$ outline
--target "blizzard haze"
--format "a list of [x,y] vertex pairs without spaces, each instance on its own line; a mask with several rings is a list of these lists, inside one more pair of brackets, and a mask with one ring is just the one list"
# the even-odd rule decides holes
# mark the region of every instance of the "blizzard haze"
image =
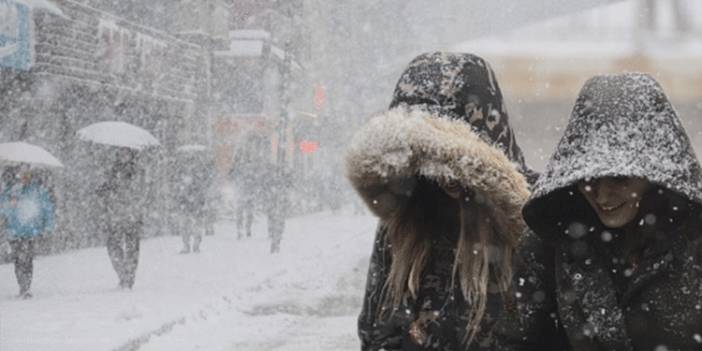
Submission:
[[[438,50],[473,53],[486,59],[495,70],[517,140],[531,168],[542,170],[562,133],[582,83],[595,74],[641,71],[653,74],[670,97],[697,151],[702,147],[702,4],[695,0],[453,0],[447,1],[209,0],[0,0],[0,215],[0,350],[132,350],[356,350],[360,347],[356,330],[377,222],[344,178],[343,156],[353,133],[375,113],[386,110],[401,72],[416,54]],[[23,179],[36,188],[27,207],[15,214],[23,224],[36,225],[37,233],[26,232],[35,253],[30,290],[18,285],[13,257],[11,239],[8,208],[16,205]]]

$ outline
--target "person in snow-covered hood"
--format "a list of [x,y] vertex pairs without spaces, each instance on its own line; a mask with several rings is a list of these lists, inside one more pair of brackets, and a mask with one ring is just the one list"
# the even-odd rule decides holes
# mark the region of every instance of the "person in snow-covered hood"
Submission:
[[121,147],[117,152],[117,159],[108,173],[107,178],[98,190],[98,196],[104,210],[103,225],[107,233],[107,249],[113,266],[119,278],[119,287],[131,289],[134,285],[136,271],[138,264],[140,235],[142,231],[146,194],[144,171],[137,163],[137,151]]
[[14,262],[16,278],[20,289],[19,297],[27,299],[33,297],[30,290],[33,273],[33,262],[35,246],[35,241],[43,235],[49,234],[53,230],[54,218],[54,202],[49,192],[32,171],[23,167],[17,174],[18,181],[14,184],[10,183],[4,192],[0,196],[1,212],[5,219],[5,231],[12,249],[12,257]]
[[523,212],[527,223],[536,233],[556,246],[555,267],[559,315],[574,350],[648,351],[653,350],[702,350],[702,243],[701,235],[702,173],[688,138],[671,104],[658,83],[649,74],[629,73],[620,75],[596,76],[585,84],[576,102],[567,128]]
[[529,194],[526,175],[532,175],[515,140],[495,75],[486,61],[475,55],[437,52],[420,55],[412,61],[399,79],[389,110],[373,118],[356,134],[346,157],[347,178],[380,221],[369,270],[363,307],[358,322],[362,350],[459,350],[489,347],[491,328],[508,300],[512,274],[512,257],[526,228],[520,211]]

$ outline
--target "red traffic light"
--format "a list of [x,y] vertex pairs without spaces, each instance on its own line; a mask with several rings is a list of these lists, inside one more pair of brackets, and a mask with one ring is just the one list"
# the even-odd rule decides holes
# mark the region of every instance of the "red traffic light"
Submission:
[[319,142],[313,141],[301,141],[299,145],[299,148],[302,154],[308,154],[316,152],[319,148]]

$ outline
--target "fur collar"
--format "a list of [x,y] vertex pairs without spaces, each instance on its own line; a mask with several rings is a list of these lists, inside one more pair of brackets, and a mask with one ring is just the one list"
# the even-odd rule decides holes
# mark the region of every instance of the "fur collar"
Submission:
[[363,195],[363,189],[368,189],[382,184],[382,180],[393,177],[408,178],[420,175],[441,183],[456,181],[464,187],[475,191],[477,198],[485,202],[485,206],[491,213],[492,218],[500,222],[502,228],[520,233],[526,229],[520,211],[529,194],[528,186],[524,177],[500,149],[487,143],[464,122],[441,117],[426,111],[395,108],[374,117],[355,135],[348,152],[346,159],[347,176],[357,191]]

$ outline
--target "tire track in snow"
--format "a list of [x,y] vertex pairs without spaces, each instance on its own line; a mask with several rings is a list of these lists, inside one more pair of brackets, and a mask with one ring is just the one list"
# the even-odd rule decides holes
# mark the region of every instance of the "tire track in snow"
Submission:
[[185,324],[187,318],[183,317],[163,325],[159,328],[155,330],[133,339],[129,341],[125,344],[113,350],[116,351],[137,351],[140,347],[148,342],[152,337],[157,336],[163,335],[169,333],[176,325],[180,325]]
[[363,258],[341,277],[337,281],[336,290],[332,293],[316,300],[314,304],[305,306],[284,301],[254,306],[247,314],[252,317],[260,320],[255,322],[265,325],[274,325],[278,323],[281,315],[286,315],[290,319],[288,323],[272,337],[270,335],[262,340],[249,340],[233,344],[231,349],[238,350],[282,351],[295,350],[356,350],[359,346],[356,331],[356,319],[361,307],[368,259]]
[[[338,323],[343,322],[346,326],[342,327],[346,334],[340,336],[343,342],[339,343],[339,336],[330,335],[325,343],[331,345],[332,349],[358,349],[355,323],[362,297],[368,258],[365,253],[370,246],[366,247],[365,242],[362,249],[364,253],[356,256],[361,258],[356,265],[352,263],[347,266],[355,268],[344,272],[342,277],[338,278],[334,292],[312,301],[308,304],[290,303],[290,292],[303,294],[309,290],[305,286],[305,280],[288,282],[278,278],[290,273],[287,268],[277,271],[245,291],[241,291],[229,297],[225,296],[196,312],[169,322],[154,330],[132,339],[113,351],[139,351],[147,345],[154,349],[162,349],[152,344],[155,339],[163,340],[174,339],[174,330],[184,331],[213,323],[214,317],[238,317],[237,323],[229,324],[232,328],[238,329],[256,326],[266,326],[265,331],[266,335],[258,341],[254,340],[230,343],[234,349],[261,350],[287,350],[286,347],[313,342],[318,346],[320,337],[319,330],[326,330],[330,321]],[[362,236],[368,236],[374,229],[374,223],[369,228],[359,231],[342,241],[335,243],[336,247],[345,247]],[[248,303],[263,291],[276,291],[276,295],[260,298],[257,305]],[[292,285],[283,290],[279,285],[282,280],[284,284]],[[320,265],[318,261],[310,260],[310,266]],[[270,318],[279,324],[270,325]],[[290,350],[300,350],[301,345]],[[245,325],[241,325],[241,320],[245,320]],[[276,333],[276,326],[281,330]]]
[[[193,313],[178,318],[165,323],[153,330],[131,339],[114,349],[112,351],[137,351],[149,342],[152,338],[166,335],[172,331],[176,326],[183,326],[190,322],[198,320],[207,320],[209,316],[216,314],[218,315],[232,309],[235,297],[223,296],[214,303],[207,304],[206,307],[200,309]],[[254,292],[261,289],[262,286],[269,285],[276,278],[285,274],[286,270],[281,270],[262,280],[253,287],[247,289],[247,292]]]

